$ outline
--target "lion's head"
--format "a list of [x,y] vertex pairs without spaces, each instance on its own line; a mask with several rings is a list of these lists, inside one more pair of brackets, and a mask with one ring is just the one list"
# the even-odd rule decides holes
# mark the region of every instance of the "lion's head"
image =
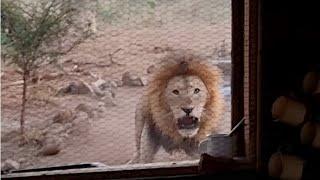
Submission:
[[170,109],[177,127],[178,132],[183,136],[190,137],[195,136],[199,129],[199,124],[201,121],[201,117],[205,109],[206,102],[208,97],[208,91],[204,83],[198,76],[190,75],[180,75],[172,78],[168,81],[166,88],[164,92],[164,97],[167,103],[167,105]]
[[164,63],[154,76],[149,85],[149,103],[153,121],[153,124],[159,128],[162,133],[178,141],[186,138],[195,138],[198,140],[204,139],[206,135],[213,132],[216,124],[223,112],[223,99],[219,89],[219,84],[221,80],[221,75],[220,71],[217,67],[210,65],[204,60],[199,57],[185,53],[174,53],[164,58]]

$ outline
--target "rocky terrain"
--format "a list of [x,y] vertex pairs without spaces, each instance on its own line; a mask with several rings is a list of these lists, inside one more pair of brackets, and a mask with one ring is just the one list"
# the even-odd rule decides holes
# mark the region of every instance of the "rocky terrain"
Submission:
[[[2,65],[1,76],[1,162],[3,169],[18,169],[88,162],[99,162],[109,165],[118,165],[126,163],[134,153],[134,115],[135,107],[147,84],[150,76],[162,57],[171,51],[180,49],[191,50],[206,57],[211,62],[220,67],[224,73],[224,82],[220,87],[229,105],[225,117],[218,126],[221,133],[230,131],[230,103],[231,99],[230,90],[231,60],[231,23],[212,23],[194,22],[184,24],[166,24],[158,26],[131,28],[124,26],[103,26],[99,28],[95,35],[74,49],[67,55],[62,57],[58,62],[42,66],[32,77],[29,82],[27,107],[26,112],[26,129],[24,137],[19,136],[19,125],[22,85],[21,77],[14,66]],[[185,160],[189,159],[182,153],[167,154],[162,151],[156,157],[156,162]]]

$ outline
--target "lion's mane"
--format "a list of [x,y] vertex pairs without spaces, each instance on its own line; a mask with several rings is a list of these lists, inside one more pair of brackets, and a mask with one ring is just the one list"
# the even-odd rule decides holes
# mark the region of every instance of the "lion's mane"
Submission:
[[178,132],[175,125],[171,111],[164,97],[164,92],[168,82],[173,77],[181,75],[194,75],[199,77],[205,84],[209,94],[206,103],[204,112],[202,114],[198,133],[193,139],[198,142],[206,138],[208,134],[214,133],[217,125],[217,121],[221,120],[221,116],[223,115],[224,107],[224,103],[223,96],[218,88],[221,81],[221,71],[215,66],[210,64],[198,56],[183,52],[185,53],[172,53],[165,57],[162,64],[152,77],[147,88],[147,95],[148,107],[151,118],[147,119],[164,135],[172,139],[175,144],[181,143],[184,139]]

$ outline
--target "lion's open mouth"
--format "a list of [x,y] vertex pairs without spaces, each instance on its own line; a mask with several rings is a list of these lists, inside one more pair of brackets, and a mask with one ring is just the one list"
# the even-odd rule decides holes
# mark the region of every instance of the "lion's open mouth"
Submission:
[[191,116],[185,116],[183,117],[178,119],[178,123],[177,124],[179,129],[193,129],[198,128],[199,119],[197,117]]

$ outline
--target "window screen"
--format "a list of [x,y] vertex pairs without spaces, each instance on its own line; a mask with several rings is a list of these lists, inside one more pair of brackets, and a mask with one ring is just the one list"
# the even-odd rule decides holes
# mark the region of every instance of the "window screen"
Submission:
[[[108,166],[113,166],[127,164],[136,154],[136,110],[147,91],[150,82],[167,56],[177,51],[182,50],[200,55],[206,63],[220,68],[222,73],[218,91],[226,102],[222,118],[216,121],[215,131],[207,134],[224,134],[230,132],[231,126],[231,0],[101,0],[91,1],[80,0],[72,6],[80,13],[71,20],[77,22],[78,27],[90,31],[90,36],[55,61],[43,64],[33,71],[27,81],[27,98],[25,114],[25,128],[23,136],[20,135],[20,122],[22,87],[22,77],[18,66],[2,60],[1,79],[2,83],[1,124],[1,162],[3,168],[14,169],[22,169],[46,167],[71,164],[98,162]],[[161,145],[151,162],[173,162],[199,159],[200,155],[190,156],[181,149],[168,153]],[[72,33],[76,33],[78,29],[71,29],[68,35],[57,46],[68,46],[68,38],[72,38]],[[182,113],[189,111],[199,111],[195,108],[187,105],[180,108]],[[172,108],[168,102],[164,102],[163,109]],[[24,5],[32,1],[23,1]],[[173,141],[167,137],[164,141]],[[26,13],[32,9],[26,9]],[[178,92],[172,89],[172,93]]]

